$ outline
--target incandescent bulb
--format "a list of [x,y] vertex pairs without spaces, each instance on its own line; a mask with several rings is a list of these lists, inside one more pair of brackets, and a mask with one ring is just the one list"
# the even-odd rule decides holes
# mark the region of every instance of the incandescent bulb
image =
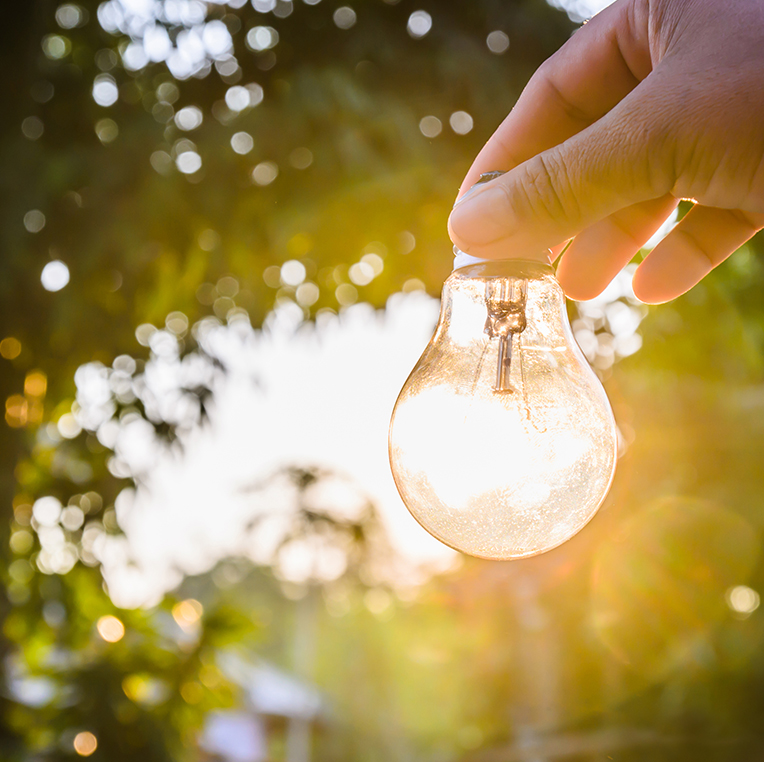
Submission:
[[507,559],[531,556],[556,547],[578,532],[594,515],[608,491],[614,472],[616,453],[616,429],[610,405],[602,387],[573,338],[566,313],[564,296],[550,265],[530,261],[506,260],[472,264],[455,270],[444,285],[440,318],[434,335],[400,393],[391,419],[389,447],[393,476],[403,501],[419,523],[439,540],[460,551],[483,558]]

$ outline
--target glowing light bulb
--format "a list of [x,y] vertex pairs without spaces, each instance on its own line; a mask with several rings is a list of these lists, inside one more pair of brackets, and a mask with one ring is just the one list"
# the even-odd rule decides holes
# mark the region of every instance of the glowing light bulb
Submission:
[[604,391],[573,338],[566,313],[564,296],[550,265],[537,262],[504,260],[472,264],[455,270],[444,285],[440,319],[434,335],[400,393],[391,421],[389,447],[393,476],[405,504],[422,526],[447,545],[469,554],[490,559],[522,558],[555,548],[579,531],[595,515],[611,484],[616,460],[616,431],[612,411]]

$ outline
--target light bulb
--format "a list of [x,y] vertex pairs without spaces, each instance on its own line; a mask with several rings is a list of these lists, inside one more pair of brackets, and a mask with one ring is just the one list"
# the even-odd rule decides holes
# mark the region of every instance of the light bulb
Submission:
[[467,554],[492,559],[522,558],[550,550],[576,534],[595,514],[611,485],[616,459],[616,430],[612,411],[604,390],[574,340],[567,317],[564,296],[550,265],[532,261],[505,260],[472,264],[455,270],[444,285],[440,318],[434,335],[401,391],[391,419],[389,446],[392,473],[403,501],[420,524],[440,541]]

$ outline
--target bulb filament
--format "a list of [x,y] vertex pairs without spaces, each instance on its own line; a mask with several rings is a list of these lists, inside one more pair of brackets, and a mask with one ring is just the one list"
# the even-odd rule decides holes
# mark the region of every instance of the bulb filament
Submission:
[[495,391],[500,392],[513,391],[510,380],[513,344],[513,338],[524,330],[527,324],[525,311],[527,296],[527,279],[497,278],[489,281],[486,285],[486,297],[487,317],[484,332],[491,338],[499,338],[499,344]]

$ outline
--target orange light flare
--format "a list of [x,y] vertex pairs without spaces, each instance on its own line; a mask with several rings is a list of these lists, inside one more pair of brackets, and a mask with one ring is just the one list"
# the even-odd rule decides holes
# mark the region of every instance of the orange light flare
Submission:
[[194,599],[186,599],[176,604],[172,610],[172,615],[177,624],[185,631],[189,632],[197,629],[203,612],[203,607],[201,603]]
[[121,620],[111,615],[107,615],[100,618],[97,623],[96,628],[99,635],[103,640],[109,643],[116,643],[124,637],[125,633],[125,628]]
[[74,750],[79,755],[85,757],[91,756],[96,751],[98,744],[96,736],[92,733],[88,731],[81,731],[75,737],[73,743]]

